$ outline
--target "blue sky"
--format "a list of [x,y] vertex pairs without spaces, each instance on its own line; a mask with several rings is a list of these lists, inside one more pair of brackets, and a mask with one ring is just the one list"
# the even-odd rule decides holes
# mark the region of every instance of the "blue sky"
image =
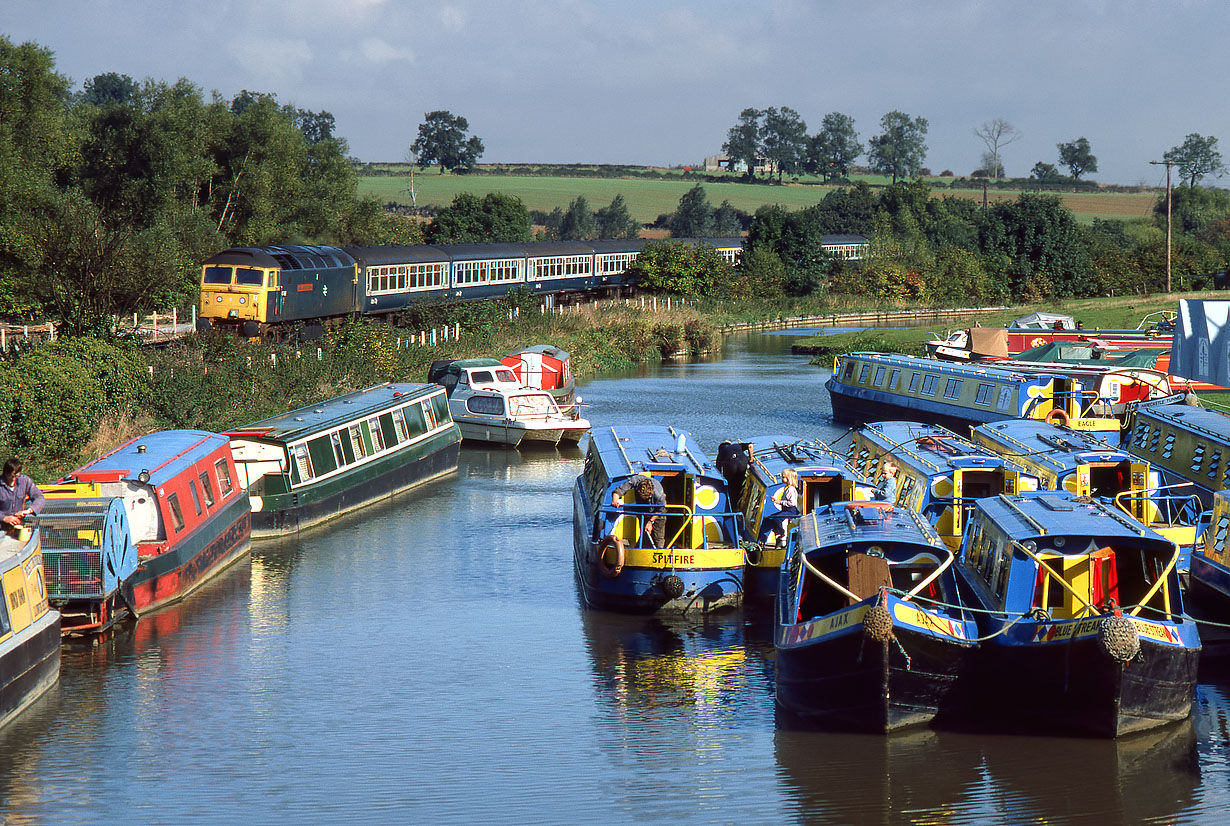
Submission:
[[1056,144],[1087,136],[1100,166],[1093,178],[1114,184],[1164,184],[1164,169],[1148,165],[1190,133],[1218,136],[1230,161],[1230,119],[1223,79],[1230,4],[1189,0],[1031,0],[913,0],[723,2],[543,0],[539,2],[472,2],[461,0],[4,0],[0,32],[16,42],[33,41],[55,52],[57,68],[79,87],[84,80],[107,71],[172,82],[181,76],[228,99],[242,89],[274,93],[281,102],[332,113],[354,156],[366,161],[402,161],[425,112],[442,108],[465,116],[487,147],[483,160],[499,162],[689,164],[717,151],[742,108],[789,105],[816,131],[824,114],[835,110],[852,116],[863,142],[879,131],[879,117],[893,109],[929,119],[927,166],[968,175],[985,149],[972,130],[994,118],[1005,118],[1022,136],[1002,152],[1009,175],[1026,175],[1037,160],[1058,164]]

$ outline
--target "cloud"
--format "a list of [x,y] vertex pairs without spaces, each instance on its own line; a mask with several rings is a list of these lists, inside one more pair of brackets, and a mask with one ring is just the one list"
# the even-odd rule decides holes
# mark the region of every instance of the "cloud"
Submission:
[[414,52],[407,48],[400,48],[392,46],[384,40],[379,38],[368,38],[359,43],[358,54],[365,60],[371,63],[381,65],[398,61],[413,63],[415,59]]
[[312,48],[304,39],[281,39],[263,36],[259,38],[240,38],[229,42],[229,49],[236,63],[253,76],[264,88],[275,89],[285,86],[292,86],[302,79],[306,70],[314,60]]
[[440,20],[443,27],[446,31],[453,33],[459,32],[466,28],[468,21],[468,13],[463,9],[457,6],[449,5],[442,7],[439,12]]

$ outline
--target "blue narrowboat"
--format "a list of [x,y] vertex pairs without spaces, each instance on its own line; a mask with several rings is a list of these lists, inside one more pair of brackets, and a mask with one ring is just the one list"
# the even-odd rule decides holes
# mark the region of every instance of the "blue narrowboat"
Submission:
[[[583,601],[592,608],[633,612],[678,611],[705,613],[742,604],[744,552],[740,544],[740,518],[728,496],[726,481],[714,466],[710,465],[691,435],[670,426],[625,426],[592,431],[583,469],[574,486],[574,565]],[[612,498],[623,486],[642,476],[656,481],[666,498],[665,505],[635,503],[635,496],[629,491],[620,505],[612,506]],[[646,527],[650,516],[665,511],[664,543],[658,548]]]
[[1185,603],[1191,615],[1202,624],[1201,635],[1204,646],[1203,656],[1222,658],[1230,655],[1230,548],[1227,544],[1227,538],[1230,533],[1230,492],[1218,491],[1213,496],[1213,504],[1208,528],[1197,542],[1191,558],[1189,579]]
[[1164,486],[1158,472],[1123,449],[1112,447],[1092,434],[1033,420],[1014,420],[977,426],[972,431],[973,441],[1017,462],[1039,479],[1039,489],[1067,491],[1077,496],[1089,496],[1105,499],[1181,547],[1180,571],[1186,571],[1199,526],[1202,507],[1188,484]]
[[1114,737],[1189,717],[1202,642],[1194,621],[1183,614],[1177,567],[1178,546],[1105,502],[1062,492],[1036,492],[978,500],[966,528],[956,573],[969,605],[976,607],[981,637],[975,706],[999,719],[1016,718],[1063,733],[1084,733]]
[[870,423],[854,433],[847,455],[848,466],[869,479],[880,479],[885,463],[891,459],[898,467],[895,503],[924,515],[952,549],[959,548],[966,517],[974,500],[984,497],[1037,489],[1038,479],[1017,462],[978,445],[940,426],[899,421]]
[[835,420],[856,425],[882,419],[900,419],[939,424],[963,431],[971,425],[1021,418],[1058,422],[1077,430],[1094,431],[1117,440],[1120,423],[1095,394],[1083,387],[1080,381],[1069,376],[1018,372],[975,364],[964,364],[873,352],[859,352],[840,356],[835,362],[833,375],[827,383]]
[[1124,427],[1123,441],[1125,449],[1133,456],[1148,462],[1161,472],[1164,484],[1173,485],[1188,482],[1205,508],[1212,506],[1214,493],[1230,487],[1230,416],[1218,411],[1191,405],[1182,401],[1182,396],[1168,399],[1141,403],[1130,411]]
[[769,435],[754,438],[738,444],[746,451],[747,466],[738,489],[728,473],[732,493],[743,516],[747,546],[744,580],[746,599],[774,599],[777,593],[781,566],[787,555],[786,536],[777,532],[774,522],[781,509],[778,498],[785,485],[783,471],[790,469],[798,474],[799,486],[798,512],[805,514],[836,501],[868,500],[872,498],[871,484],[848,466],[844,456],[820,440],[799,439],[784,435]]
[[392,383],[370,387],[228,431],[241,483],[248,489],[252,512],[252,536],[259,538],[296,532],[389,497],[398,492],[457,470],[461,434],[450,417],[445,389],[433,384]]
[[[181,599],[249,551],[252,525],[248,498],[239,482],[229,440],[223,435],[191,430],[168,430],[136,437],[43,490],[48,498],[121,500],[137,559],[136,570],[121,583],[125,609],[139,615]],[[78,593],[80,571],[73,570],[71,552],[49,564],[49,591],[67,599]],[[104,564],[108,541],[79,556],[95,567]],[[104,592],[112,583],[96,568]],[[121,530],[113,535],[122,544],[126,539]]]
[[0,666],[0,728],[2,728],[55,684],[59,677],[61,645],[60,616],[49,604],[42,565],[40,532],[36,526],[13,536],[0,530]]
[[955,712],[957,688],[977,648],[977,622],[961,605],[953,569],[954,555],[933,528],[917,513],[882,502],[830,503],[800,519],[788,564],[781,570],[775,629],[777,704],[796,716],[830,726],[884,732],[925,724]]

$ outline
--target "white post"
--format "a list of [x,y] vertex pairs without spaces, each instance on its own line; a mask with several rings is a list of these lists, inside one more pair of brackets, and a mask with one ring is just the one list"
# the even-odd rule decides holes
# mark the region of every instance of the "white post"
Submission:
[[4,351],[7,352],[6,331],[4,327],[0,327],[0,351]]
[[196,306],[194,302],[191,309],[191,319],[192,329],[195,330],[196,328]]
[[133,314],[133,330],[135,335],[136,330],[138,326],[138,317],[136,311]]
[[669,295],[667,298],[667,310],[669,311],[671,308],[671,298]]
[[455,323],[454,328],[454,341],[459,340],[459,323]]
[[49,337],[50,341],[54,342],[55,338],[55,326],[54,322],[49,322]]
[[276,353],[270,353],[271,362],[271,366],[275,369],[277,365]]
[[172,333],[176,332],[178,324],[177,319],[177,308],[173,308],[172,313]]
[[152,339],[156,340],[158,332],[158,316],[156,311],[152,315]]
[[152,380],[154,373],[154,368],[151,364],[148,368],[149,373]]
[[437,331],[435,328],[433,328],[431,338],[431,343],[434,347],[436,345]]
[[317,351],[318,362],[322,360],[322,349],[318,346]]

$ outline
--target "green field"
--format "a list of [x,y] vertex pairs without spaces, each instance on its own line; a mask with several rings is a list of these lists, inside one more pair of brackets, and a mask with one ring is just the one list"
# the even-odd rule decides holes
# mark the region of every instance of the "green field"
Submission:
[[[617,194],[622,194],[635,221],[650,224],[661,214],[674,212],[682,195],[696,184],[694,180],[668,179],[473,175],[441,175],[434,169],[414,176],[418,206],[446,206],[461,191],[481,195],[495,191],[519,197],[528,209],[548,212],[557,207],[564,208],[579,195],[584,195],[593,210],[608,205]],[[764,204],[779,204],[794,211],[818,203],[833,187],[814,184],[791,184],[781,185],[733,183],[703,183],[709,201],[715,206],[727,199],[735,208],[751,213]],[[1131,220],[1147,217],[1159,197],[1154,193],[1064,193],[1060,195],[1079,220],[1087,223],[1094,218]],[[411,204],[409,175],[365,176],[359,178],[359,194],[376,196],[383,203]],[[934,194],[982,200],[982,191],[963,189],[935,189]],[[992,190],[987,197],[990,202],[1015,199],[1020,192]]]

